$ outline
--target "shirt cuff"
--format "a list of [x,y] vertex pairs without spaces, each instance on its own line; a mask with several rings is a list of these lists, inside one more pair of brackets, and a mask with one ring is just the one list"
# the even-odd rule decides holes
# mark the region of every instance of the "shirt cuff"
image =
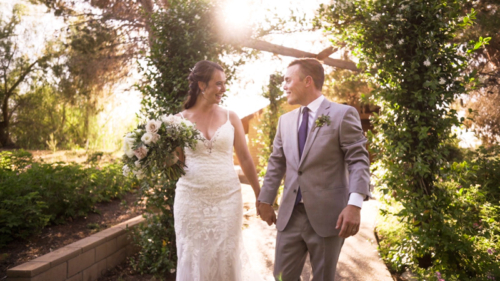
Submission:
[[357,206],[357,207],[362,208],[362,206],[365,196],[359,193],[351,193],[349,198],[348,205],[352,205]]

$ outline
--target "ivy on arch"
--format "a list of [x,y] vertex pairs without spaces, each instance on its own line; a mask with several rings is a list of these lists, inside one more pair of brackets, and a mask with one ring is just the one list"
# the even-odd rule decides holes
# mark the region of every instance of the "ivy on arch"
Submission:
[[[489,251],[497,246],[500,229],[498,225],[499,210],[490,205],[479,187],[473,185],[462,187],[459,180],[471,169],[466,163],[454,163],[450,158],[449,143],[457,139],[451,128],[461,126],[464,121],[451,106],[455,99],[474,86],[474,73],[467,73],[467,66],[471,53],[488,43],[489,38],[480,38],[475,42],[454,43],[456,33],[474,24],[475,14],[473,10],[463,16],[462,5],[465,1],[443,0],[434,1],[416,0],[361,0],[349,1],[339,0],[330,5],[321,5],[315,22],[334,42],[341,42],[350,47],[359,59],[358,66],[372,83],[373,90],[370,101],[380,107],[380,112],[373,117],[374,132],[369,133],[371,148],[377,160],[372,167],[373,174],[377,176],[377,185],[386,204],[383,214],[397,217],[402,226],[402,239],[387,249],[381,249],[385,259],[399,270],[408,268],[427,280],[482,280],[500,274],[498,267],[499,258],[491,255]],[[473,223],[486,220],[484,227],[489,230],[481,232],[473,227]]]

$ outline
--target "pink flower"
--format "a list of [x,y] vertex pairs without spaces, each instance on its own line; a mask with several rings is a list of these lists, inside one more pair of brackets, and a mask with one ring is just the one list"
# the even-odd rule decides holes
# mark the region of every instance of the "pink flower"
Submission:
[[441,273],[438,271],[437,270],[436,275],[438,278],[441,278]]
[[153,134],[152,140],[150,140],[154,143],[155,143],[160,139],[160,135],[158,134]]
[[495,250],[493,249],[489,249],[487,250],[488,254],[493,255],[491,254],[495,253]]
[[146,157],[147,156],[148,150],[143,144],[142,146],[134,150],[134,155],[140,160]]
[[26,166],[25,169],[29,169],[32,168],[32,164],[30,164]]

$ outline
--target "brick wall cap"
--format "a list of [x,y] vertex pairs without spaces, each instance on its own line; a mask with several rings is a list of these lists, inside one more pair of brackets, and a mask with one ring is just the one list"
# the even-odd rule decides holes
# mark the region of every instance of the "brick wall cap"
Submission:
[[7,270],[7,276],[10,277],[32,277],[37,275],[50,269],[50,263],[48,262],[40,262],[30,261],[17,266],[13,268]]
[[129,228],[133,228],[145,221],[145,218],[141,215],[140,215],[133,218],[121,223],[114,226],[111,228],[116,228],[127,229],[127,225],[128,227]]
[[81,248],[74,248],[65,246],[42,256],[32,260],[34,262],[49,262],[51,268],[56,266],[72,258],[77,256],[82,252]]
[[96,237],[90,236],[85,238],[84,238],[66,246],[64,247],[73,248],[77,248],[81,249],[81,253],[86,252],[91,249],[96,247],[106,242],[106,240],[101,237]]

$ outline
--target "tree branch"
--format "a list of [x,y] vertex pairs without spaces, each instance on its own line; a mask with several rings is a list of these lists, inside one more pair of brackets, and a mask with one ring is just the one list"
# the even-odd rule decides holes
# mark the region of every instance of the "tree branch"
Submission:
[[[260,40],[250,39],[251,40],[246,40],[241,43],[242,46],[262,51],[265,51],[281,55],[299,58],[317,58],[319,55],[291,48],[273,44],[265,41]],[[347,61],[325,57],[323,60],[323,64],[331,66],[346,69],[354,71],[359,71],[354,63],[350,61]],[[322,56],[335,49],[331,49],[325,50]]]
[[41,59],[38,59],[30,65],[28,67],[20,76],[16,82],[10,88],[6,93],[7,100],[10,97],[15,89],[24,79],[31,71],[32,69]]

